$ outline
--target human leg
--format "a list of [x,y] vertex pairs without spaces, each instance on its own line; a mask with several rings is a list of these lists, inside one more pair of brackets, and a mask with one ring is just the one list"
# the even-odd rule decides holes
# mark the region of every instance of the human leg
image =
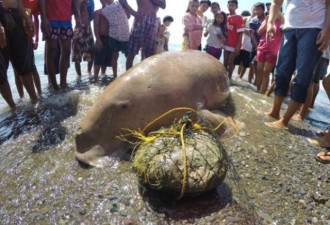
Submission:
[[38,98],[35,91],[33,77],[33,72],[22,75],[21,78],[22,82],[28,93],[32,102],[36,102],[38,99]]
[[311,82],[310,87],[309,85],[307,97],[305,102],[300,109],[299,113],[292,118],[295,120],[304,120],[304,119],[306,116],[310,105],[312,101],[314,89],[314,82]]
[[75,68],[76,72],[79,77],[83,74],[81,74],[81,69],[80,62],[75,62]]
[[257,73],[255,74],[259,74],[256,77],[256,82],[257,92],[259,92],[261,87],[262,81],[264,70],[265,62],[259,61],[257,63]]
[[228,62],[228,75],[230,80],[232,78],[232,74],[235,66],[234,63],[235,54],[234,52],[230,52]]
[[112,54],[112,63],[113,75],[115,79],[117,76],[117,63],[119,56],[119,52],[117,51],[113,51]]
[[226,50],[224,50],[224,63],[223,61],[224,66],[227,71],[229,70],[229,58],[230,52]]
[[9,83],[7,82],[3,82],[5,83],[0,84],[0,92],[2,96],[7,103],[13,111],[14,109],[15,111],[16,105],[12,97],[12,95]]
[[265,94],[269,84],[269,77],[272,70],[274,66],[275,65],[267,62],[264,64],[264,68],[262,76],[262,82],[260,92],[261,94]]
[[20,77],[15,70],[14,68],[15,79],[15,83],[18,93],[21,99],[22,98],[24,97],[24,91],[22,82]]
[[49,80],[51,85],[55,91],[59,90],[59,87],[56,80],[56,67],[55,63],[57,52],[57,48],[58,40],[56,39],[47,39],[46,41],[47,47],[46,56],[47,54],[46,61],[48,76]]
[[66,82],[67,77],[67,73],[69,65],[70,60],[71,44],[71,39],[61,39],[60,42],[61,51],[60,66],[60,85],[63,89],[64,88],[67,86],[67,80]]
[[35,87],[37,90],[38,95],[41,95],[42,93],[40,78],[38,71],[36,67],[36,65],[33,71],[33,79]]

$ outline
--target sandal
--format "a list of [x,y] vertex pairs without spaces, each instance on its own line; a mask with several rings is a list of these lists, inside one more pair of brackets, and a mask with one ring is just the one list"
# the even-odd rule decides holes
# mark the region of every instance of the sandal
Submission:
[[320,152],[314,157],[316,161],[317,159],[317,161],[322,163],[325,164],[329,164],[330,162],[330,158],[329,160],[325,160],[321,159],[320,155],[321,157],[321,154],[323,153],[323,156],[325,156],[330,157],[330,154],[328,154],[329,152],[327,148],[324,153],[323,152],[321,152]]

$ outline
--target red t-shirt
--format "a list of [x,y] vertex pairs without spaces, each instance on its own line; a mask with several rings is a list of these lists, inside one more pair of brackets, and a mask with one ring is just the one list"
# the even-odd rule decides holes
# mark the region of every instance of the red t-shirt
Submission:
[[72,8],[72,0],[46,0],[46,13],[48,20],[61,21],[71,22]]
[[[25,7],[27,14],[30,16],[31,20],[33,16],[36,16],[40,14],[38,6],[38,0],[24,0],[23,3],[24,9]],[[30,30],[28,30],[24,22],[24,27],[29,40],[30,40],[31,43],[33,43],[32,35],[33,37],[33,35]]]
[[237,45],[238,39],[238,35],[239,33],[244,31],[244,28],[243,19],[240,15],[236,15],[230,16],[230,14],[227,18],[227,37],[226,46],[233,47],[234,47]]

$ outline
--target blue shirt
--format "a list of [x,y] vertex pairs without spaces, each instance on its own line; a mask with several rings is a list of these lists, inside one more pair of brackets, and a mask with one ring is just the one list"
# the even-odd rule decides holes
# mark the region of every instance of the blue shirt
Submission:
[[94,17],[94,0],[89,0],[88,3],[87,7],[89,15],[90,21],[92,21]]
[[[259,21],[258,17],[256,16],[254,17],[250,20],[249,25],[251,31],[249,32],[253,32],[255,35],[257,41],[259,44],[260,38],[262,36],[258,35],[257,31],[260,27],[263,21]],[[251,38],[251,42],[254,49],[257,46],[255,46],[253,41]]]

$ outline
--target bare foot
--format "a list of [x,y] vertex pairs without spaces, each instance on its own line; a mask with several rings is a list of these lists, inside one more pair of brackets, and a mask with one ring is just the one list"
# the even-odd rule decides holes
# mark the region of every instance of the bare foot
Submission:
[[324,153],[326,152],[319,152],[315,157],[316,160],[320,162],[328,164],[329,162],[330,164],[330,152]]
[[325,135],[324,137],[316,138],[308,138],[308,141],[317,146],[323,147],[330,148],[330,141]]
[[278,114],[276,114],[271,111],[269,112],[265,112],[264,114],[273,118],[278,119],[280,118]]
[[294,120],[299,121],[301,121],[305,119],[299,114],[295,115],[291,118]]
[[269,127],[273,128],[277,128],[277,129],[286,127],[286,125],[284,124],[282,119],[278,120],[274,122],[265,122],[265,126],[266,125]]
[[324,131],[322,130],[316,132],[317,134],[323,136],[329,133],[330,131],[330,129],[328,129]]

